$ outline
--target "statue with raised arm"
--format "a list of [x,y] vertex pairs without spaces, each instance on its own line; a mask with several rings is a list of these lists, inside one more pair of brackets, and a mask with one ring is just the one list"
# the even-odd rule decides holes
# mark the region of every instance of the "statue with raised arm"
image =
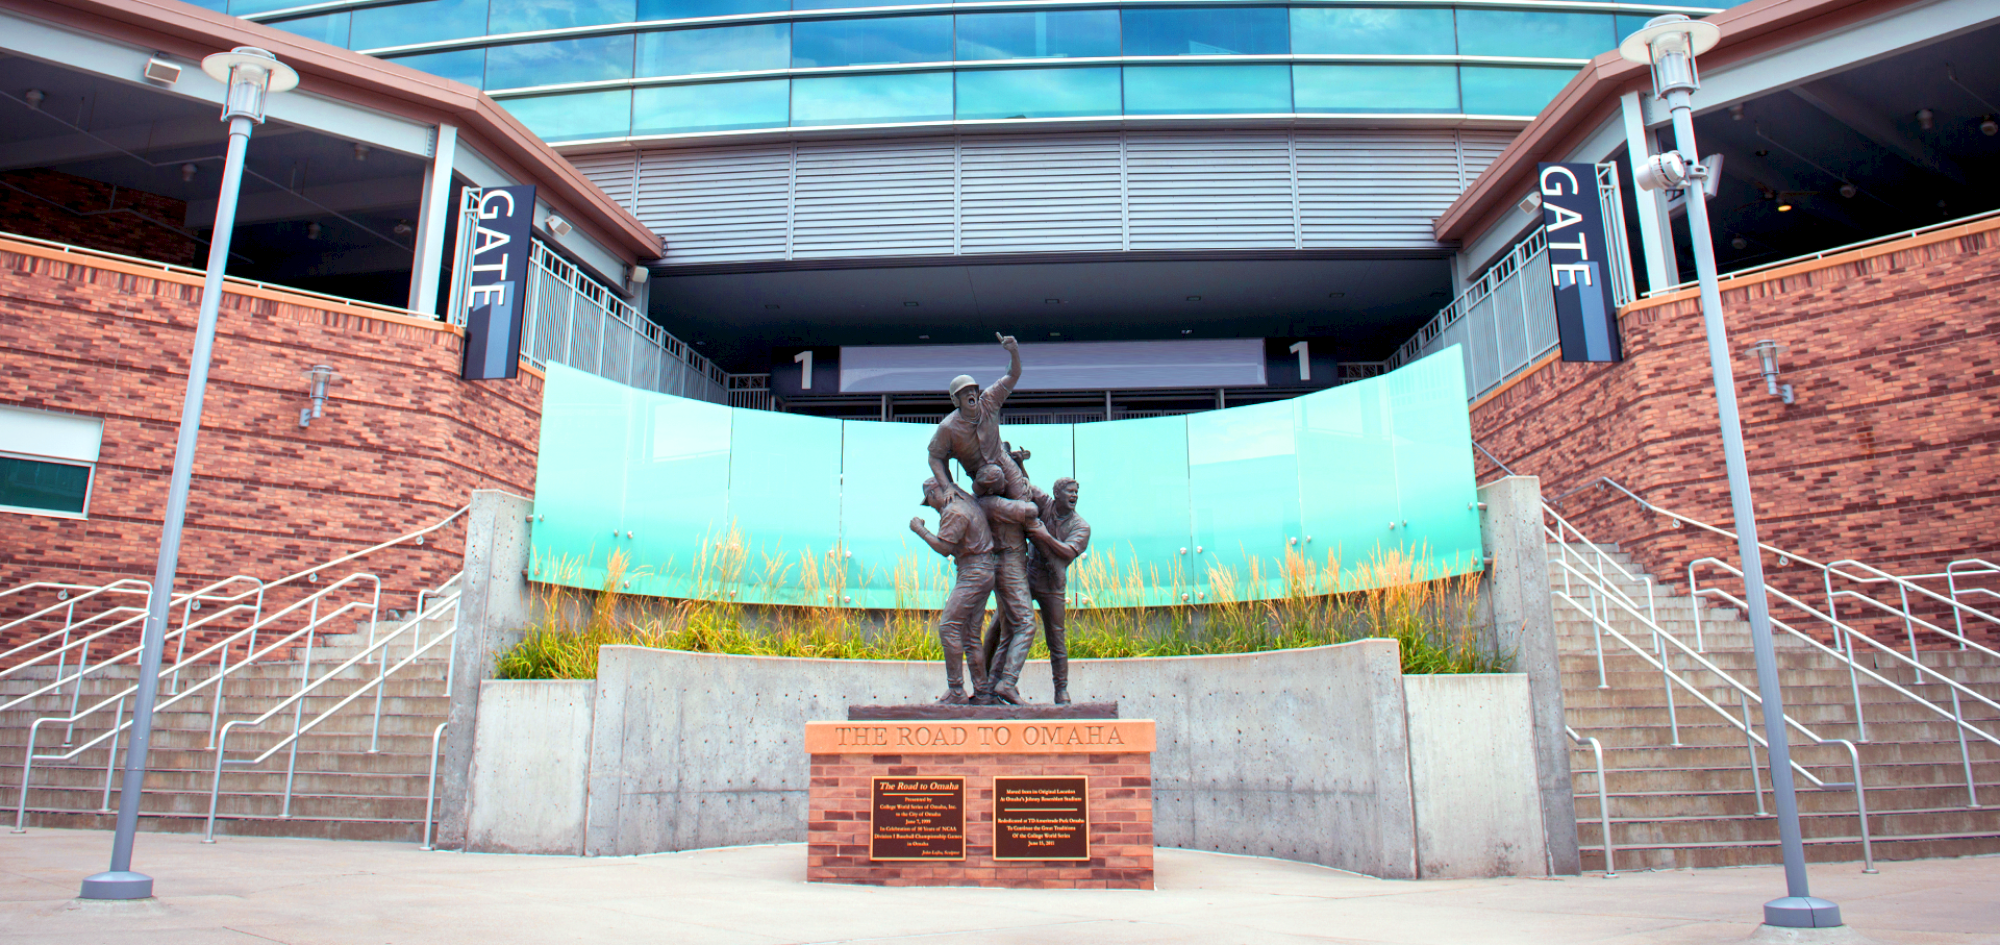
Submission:
[[955,409],[940,421],[928,448],[929,465],[932,476],[964,496],[964,490],[956,486],[948,467],[949,460],[956,459],[969,477],[988,464],[999,466],[1005,481],[1000,494],[1015,500],[1027,500],[1029,496],[1027,478],[1002,444],[998,430],[1001,409],[1021,377],[1022,364],[1016,338],[995,334],[1010,356],[1010,367],[1007,374],[982,391],[970,375],[961,375],[950,381],[949,390]]
[[945,658],[947,691],[938,701],[944,704],[967,704],[969,700],[964,688],[960,657],[969,668],[975,692],[984,693],[990,689],[984,656],[978,633],[986,603],[995,588],[996,554],[986,511],[946,482],[933,477],[923,482],[924,504],[938,511],[940,518],[937,534],[930,533],[921,517],[913,517],[909,527],[938,554],[955,558],[956,578],[939,618],[938,631]]

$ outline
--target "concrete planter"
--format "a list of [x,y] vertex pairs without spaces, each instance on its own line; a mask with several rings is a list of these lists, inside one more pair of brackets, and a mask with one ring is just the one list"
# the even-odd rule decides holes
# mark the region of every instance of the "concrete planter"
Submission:
[[[1544,875],[1548,859],[1538,796],[1526,675],[1403,677],[1394,641],[1366,640],[1341,645],[1246,655],[1075,661],[1071,691],[1080,700],[1119,700],[1123,717],[1156,720],[1155,827],[1157,845],[1302,860],[1387,878]],[[467,795],[467,850],[620,855],[805,839],[807,767],[802,738],[804,722],[844,718],[847,705],[925,701],[941,688],[935,663],[763,658],[606,646],[596,681],[484,682]],[[1036,663],[1026,675],[1032,688],[1046,684],[1046,664]]]

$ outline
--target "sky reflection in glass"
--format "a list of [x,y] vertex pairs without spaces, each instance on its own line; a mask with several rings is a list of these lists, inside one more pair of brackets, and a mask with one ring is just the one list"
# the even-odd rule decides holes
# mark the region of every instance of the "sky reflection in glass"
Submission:
[[632,74],[634,36],[627,34],[492,47],[488,50],[486,86],[489,90],[630,78]]
[[632,89],[611,90],[507,100],[504,107],[538,136],[549,142],[593,138],[626,136],[631,126]]
[[1250,7],[1184,8],[1167,7],[1161,8],[1129,8],[1122,11],[1124,56],[1286,54],[1289,50],[1286,9],[1282,7]]
[[949,72],[934,72],[797,78],[792,83],[792,125],[811,125],[941,121],[953,118],[953,75]]
[[1296,110],[1301,113],[1323,112],[1344,113],[1455,113],[1459,111],[1458,69],[1452,65],[1329,64],[1325,65],[1300,64],[1293,67]]
[[643,77],[787,69],[790,62],[790,23],[771,23],[701,29],[648,32],[639,35],[636,75]]
[[635,90],[633,110],[633,135],[671,134],[786,126],[789,109],[789,84],[786,79],[655,87]]
[[1119,68],[1113,67],[1091,68],[966,70],[957,74],[956,116],[962,120],[1049,118],[1118,114],[1121,97]]
[[1022,13],[963,14],[956,17],[956,55],[959,60],[1102,57],[1114,57],[1120,54],[1119,15],[1116,10],[1080,10]]
[[1385,7],[1294,7],[1290,11],[1292,53],[1303,55],[1368,54],[1424,55],[1449,55],[1455,53],[1453,10],[1445,8]]
[[795,68],[947,61],[951,58],[952,16],[892,17],[855,20],[803,21],[793,24],[792,64]]
[[1290,67],[1281,64],[1261,65],[1134,66],[1125,67],[1125,115],[1281,113],[1291,112]]

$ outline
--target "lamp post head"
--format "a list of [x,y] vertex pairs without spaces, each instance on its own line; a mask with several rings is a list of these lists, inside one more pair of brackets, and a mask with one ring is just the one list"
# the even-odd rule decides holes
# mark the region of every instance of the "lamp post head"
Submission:
[[243,46],[226,53],[213,54],[204,58],[202,64],[203,72],[226,85],[222,120],[244,117],[258,123],[264,122],[265,101],[268,95],[288,91],[298,86],[299,77],[296,71],[280,62],[268,51],[254,47]]
[[1699,86],[1694,60],[1696,56],[1713,48],[1720,40],[1720,29],[1713,24],[1677,14],[1667,14],[1650,19],[1646,26],[1626,38],[1618,47],[1621,57],[1628,61],[1651,65],[1656,97],[1664,99],[1671,91],[1693,91]]

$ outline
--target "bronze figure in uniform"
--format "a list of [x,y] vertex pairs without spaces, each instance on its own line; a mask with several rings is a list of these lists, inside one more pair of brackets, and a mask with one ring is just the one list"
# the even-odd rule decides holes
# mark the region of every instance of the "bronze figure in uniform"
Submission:
[[[1026,559],[1029,533],[1041,530],[1038,507],[1032,502],[1012,499],[1001,494],[1007,476],[996,463],[981,467],[974,479],[974,492],[992,533],[995,559],[994,593],[999,620],[1012,626],[1029,626],[1032,619],[1032,605],[1029,592]],[[975,703],[1024,704],[1016,686],[1031,644],[1031,636],[1010,642],[1004,649],[986,658],[989,687],[975,695]],[[976,639],[967,642],[979,647]],[[976,622],[971,632],[978,634]]]
[[1012,499],[1027,500],[1027,478],[1004,448],[998,430],[1001,409],[1021,376],[1021,361],[1016,338],[995,334],[1010,356],[1010,367],[1007,374],[982,391],[972,377],[962,374],[950,381],[949,390],[955,409],[941,420],[928,447],[928,462],[933,477],[963,494],[951,476],[947,461],[956,459],[968,476],[974,476],[984,465],[999,465],[1004,477],[1004,488],[998,493]]
[[940,512],[938,534],[931,534],[921,517],[913,517],[909,527],[938,554],[955,558],[956,579],[939,618],[938,631],[946,662],[947,692],[938,702],[963,705],[969,701],[963,686],[961,659],[969,666],[975,693],[989,689],[984,656],[977,634],[987,601],[995,586],[997,557],[986,511],[952,487],[932,477],[923,483],[924,504]]

